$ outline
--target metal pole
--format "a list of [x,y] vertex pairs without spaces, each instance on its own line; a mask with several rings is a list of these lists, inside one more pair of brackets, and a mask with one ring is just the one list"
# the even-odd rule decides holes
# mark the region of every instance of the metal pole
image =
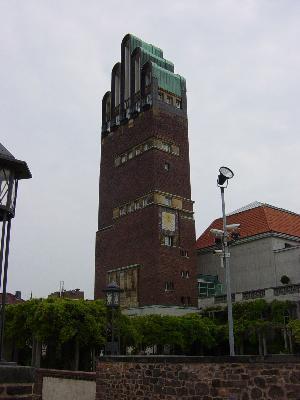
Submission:
[[4,250],[5,232],[6,225],[7,219],[7,213],[5,212],[3,217],[2,226],[1,244],[0,253],[0,288],[1,290],[2,274],[2,270],[3,260]]
[[1,320],[0,339],[0,359],[2,362],[3,358],[3,354],[4,332],[5,316],[6,296],[7,274],[8,268],[9,246],[10,240],[11,220],[10,218],[7,227],[6,241],[5,250],[4,271],[3,277],[2,294]]
[[234,342],[233,323],[232,308],[231,287],[230,272],[229,259],[229,255],[227,239],[226,216],[225,211],[224,188],[225,187],[221,187],[222,208],[223,220],[223,242],[224,262],[226,277],[227,302],[228,312],[229,339],[230,356],[235,356]]

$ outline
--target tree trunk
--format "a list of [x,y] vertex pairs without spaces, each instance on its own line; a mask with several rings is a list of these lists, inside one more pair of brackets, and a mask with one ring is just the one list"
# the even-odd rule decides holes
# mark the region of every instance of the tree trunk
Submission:
[[31,365],[36,368],[40,368],[41,354],[41,342],[37,339],[33,337],[32,342],[32,358]]
[[240,355],[244,355],[244,340],[242,337],[240,345]]
[[80,354],[79,340],[77,337],[75,340],[75,355],[74,366],[74,370],[77,371],[79,370],[79,352]]
[[258,334],[259,348],[259,355],[263,355],[262,339],[262,338],[260,333]]
[[91,350],[92,367],[92,371],[95,371],[95,350],[94,346]]
[[262,335],[263,349],[263,354],[264,356],[267,355],[267,343],[265,331]]
[[285,326],[283,329],[284,345],[285,350],[288,352],[288,346],[287,331]]
[[290,353],[292,354],[294,353],[293,346],[292,334],[290,329],[289,328],[287,333],[289,344]]

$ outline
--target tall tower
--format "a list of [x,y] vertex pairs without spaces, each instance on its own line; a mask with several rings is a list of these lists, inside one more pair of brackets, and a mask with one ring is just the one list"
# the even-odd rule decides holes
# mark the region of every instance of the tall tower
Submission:
[[102,291],[110,281],[116,281],[124,291],[121,296],[121,304],[125,307],[156,305],[169,305],[188,306],[197,304],[195,244],[195,229],[193,215],[193,203],[191,198],[186,94],[186,86],[184,77],[174,73],[174,64],[163,58],[162,50],[128,33],[124,38],[121,45],[121,63],[117,63],[112,69],[111,90],[104,95],[102,103],[102,135],[101,148],[99,217],[96,238],[95,298],[103,297]]

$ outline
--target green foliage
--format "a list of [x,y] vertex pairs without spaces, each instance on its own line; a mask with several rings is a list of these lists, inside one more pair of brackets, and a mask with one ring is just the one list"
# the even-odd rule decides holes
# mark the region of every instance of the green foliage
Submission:
[[[76,349],[81,348],[84,355],[92,349],[97,349],[98,353],[104,346],[106,339],[106,327],[111,318],[111,311],[107,310],[102,301],[94,301],[54,299],[34,300],[8,306],[6,310],[6,338],[19,349],[27,349],[27,353],[30,354],[33,337],[48,346],[47,356],[51,358],[46,366],[51,367],[67,367],[64,358],[71,360]],[[173,354],[226,354],[228,337],[227,310],[216,307],[204,310],[203,315],[191,314],[179,317],[172,316],[150,315],[135,317],[129,317],[115,310],[114,317],[117,331],[120,336],[122,352],[129,346],[133,346],[137,352],[154,345],[162,352],[164,345],[169,345]],[[275,301],[268,303],[264,299],[233,304],[235,343],[242,346],[246,343],[249,351],[257,351],[259,336],[269,337],[269,341],[274,344],[273,348],[278,352],[285,351],[282,336],[282,329],[290,318],[288,326],[292,331],[295,342],[300,344],[300,320],[290,320],[294,312],[294,305],[290,302]]]
[[300,320],[293,320],[289,322],[288,327],[292,330],[292,334],[296,343],[299,344],[300,344]]
[[6,310],[6,339],[10,339],[20,348],[26,345],[31,345],[33,337],[44,343],[54,343],[56,348],[58,348],[65,343],[70,342],[76,339],[81,346],[87,346],[91,347],[100,346],[105,343],[106,309],[102,301],[88,301],[80,300],[76,301],[63,299],[46,299],[44,300],[33,300],[13,305],[8,306]]

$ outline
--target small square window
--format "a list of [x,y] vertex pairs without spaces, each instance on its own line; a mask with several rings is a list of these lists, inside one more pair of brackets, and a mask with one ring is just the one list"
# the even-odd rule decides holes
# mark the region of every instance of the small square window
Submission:
[[168,171],[170,170],[170,164],[167,162],[165,162],[164,167],[165,170]]
[[167,246],[172,247],[173,245],[173,237],[171,236],[164,236],[164,244]]
[[166,205],[171,207],[172,205],[172,198],[167,196],[165,196],[164,203]]
[[162,142],[161,147],[162,150],[166,152],[171,152],[171,147],[168,143]]
[[126,215],[126,206],[124,206],[120,208],[120,216],[122,216]]
[[181,105],[182,103],[180,99],[176,99],[175,102],[175,107],[179,109],[181,109]]
[[173,98],[172,97],[167,95],[166,98],[166,103],[172,105],[173,103]]
[[165,291],[175,290],[174,289],[174,282],[170,281],[171,282],[165,282]]

